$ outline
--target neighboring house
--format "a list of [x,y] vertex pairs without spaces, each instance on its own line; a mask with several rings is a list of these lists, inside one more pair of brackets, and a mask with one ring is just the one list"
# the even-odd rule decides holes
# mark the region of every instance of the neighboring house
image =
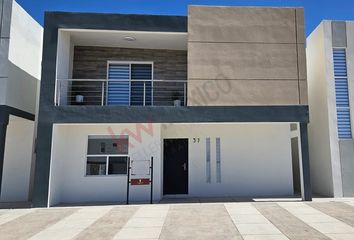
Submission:
[[353,125],[354,81],[354,22],[336,21],[323,21],[313,32],[307,39],[308,72],[309,84],[309,95],[310,115],[309,136],[311,169],[314,192],[325,196],[344,197],[354,197],[354,149],[352,125]]
[[0,36],[1,40],[0,55],[0,202],[28,202],[30,197],[31,172],[34,167],[32,162],[33,154],[36,102],[41,70],[42,38],[43,31],[42,27],[25,12],[15,1],[9,0],[0,0]]
[[[131,178],[149,177],[149,160],[153,157],[153,198],[155,202],[163,198],[180,197],[260,197],[291,196],[302,191],[302,200],[311,200],[311,192],[307,134],[308,115],[304,24],[303,8],[250,8],[191,6],[187,17],[173,16],[106,14],[51,12],[45,13],[44,47],[38,129],[37,153],[33,202],[35,207],[43,207],[64,204],[90,202],[125,202],[127,193],[128,162],[131,162]],[[145,201],[149,199],[150,185],[130,186],[130,201]]]

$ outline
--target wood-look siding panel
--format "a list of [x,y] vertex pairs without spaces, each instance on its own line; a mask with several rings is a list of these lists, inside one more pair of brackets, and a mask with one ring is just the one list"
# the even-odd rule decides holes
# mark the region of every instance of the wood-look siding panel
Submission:
[[154,79],[165,80],[187,80],[187,51],[152,49],[140,49],[118,48],[87,46],[76,46],[74,50],[73,77],[75,79],[106,79],[107,65],[107,61],[150,61],[154,63]]

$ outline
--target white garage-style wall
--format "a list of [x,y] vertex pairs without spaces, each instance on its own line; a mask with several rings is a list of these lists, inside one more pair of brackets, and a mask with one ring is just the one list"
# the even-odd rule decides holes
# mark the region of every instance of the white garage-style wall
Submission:
[[[240,196],[244,197],[249,196],[253,197],[260,196],[288,196],[293,194],[293,185],[290,132],[289,124],[231,124],[223,123],[221,124],[170,124],[161,126],[162,138],[189,138],[189,195],[201,197],[224,196]],[[206,173],[206,138],[210,138],[211,142],[211,182],[207,184]],[[220,138],[221,146],[221,182],[217,184],[216,177],[216,138]],[[194,144],[194,138],[198,139]]]
[[[163,139],[170,138],[189,138],[189,197],[237,196],[242,197],[288,196],[293,194],[293,186],[290,127],[288,123],[240,124],[223,123],[221,124],[123,124],[101,125],[54,125],[53,134],[49,202],[50,206],[62,203],[105,202],[124,202],[126,198],[126,175],[116,176],[85,176],[88,136],[93,135],[128,134],[130,143],[129,154],[132,160],[144,160],[154,156],[154,200],[162,199],[163,173],[163,149]],[[130,201],[149,201],[150,186],[131,186]],[[221,146],[221,182],[216,182],[216,138],[220,138]],[[211,182],[207,183],[206,164],[206,137],[211,139]]]
[[[160,124],[113,124],[111,125],[54,125],[53,133],[49,197],[49,205],[52,206],[61,203],[106,202],[124,202],[126,199],[126,190],[127,180],[126,175],[106,176],[85,176],[86,170],[86,161],[88,138],[89,135],[106,135],[110,136],[112,133],[116,135],[130,135],[129,140],[130,144],[129,149],[129,157],[134,161],[147,160],[154,156],[154,199],[157,200],[161,199],[161,147]],[[131,186],[130,199],[133,201],[146,201],[150,199],[150,186]]]
[[9,123],[7,127],[4,161],[2,182],[0,198],[0,202],[24,202],[28,201],[29,195],[30,176],[33,147],[33,140],[34,122],[32,121],[13,116],[10,116]]

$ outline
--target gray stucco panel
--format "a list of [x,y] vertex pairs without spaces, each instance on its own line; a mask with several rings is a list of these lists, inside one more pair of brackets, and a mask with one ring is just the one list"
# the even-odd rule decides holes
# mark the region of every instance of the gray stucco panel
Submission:
[[347,47],[347,41],[346,26],[346,22],[344,21],[333,21],[332,24],[332,37],[333,47]]
[[339,143],[340,157],[342,173],[343,191],[343,196],[346,197],[354,197],[354,141],[352,140],[340,140]]

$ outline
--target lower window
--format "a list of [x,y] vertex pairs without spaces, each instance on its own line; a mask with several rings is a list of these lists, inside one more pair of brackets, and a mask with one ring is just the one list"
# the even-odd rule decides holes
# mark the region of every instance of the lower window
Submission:
[[99,175],[117,175],[122,174],[126,175],[127,173],[128,161],[128,157],[126,156],[98,156],[100,157],[92,156],[88,156],[87,158],[86,175],[90,176]]
[[96,136],[89,136],[88,139],[87,160],[86,163],[86,176],[105,175],[126,175],[128,166],[128,136],[123,135],[111,136],[98,135]]
[[108,175],[117,174],[127,174],[127,167],[128,157],[124,157],[126,156],[122,157],[109,157],[108,162]]
[[106,175],[106,169],[107,161],[106,157],[87,157],[87,164],[86,171],[86,175]]

